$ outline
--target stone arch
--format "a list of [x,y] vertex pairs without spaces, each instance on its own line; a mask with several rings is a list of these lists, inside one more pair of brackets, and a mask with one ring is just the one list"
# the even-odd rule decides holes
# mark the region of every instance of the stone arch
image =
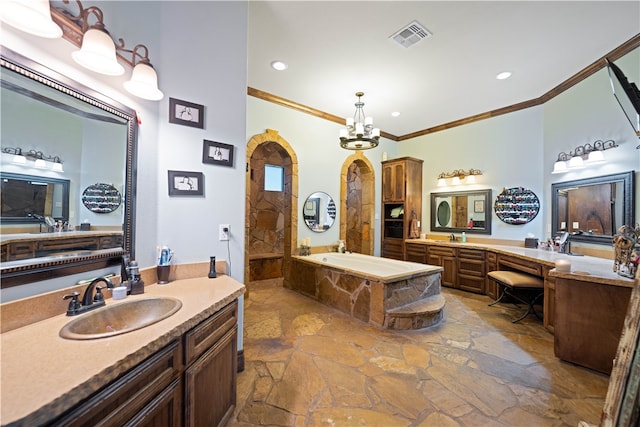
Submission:
[[[298,162],[296,154],[289,143],[279,135],[277,130],[267,129],[265,133],[255,135],[248,141],[246,151],[245,252],[245,266],[244,276],[247,287],[246,297],[248,297],[250,283],[256,279],[271,278],[278,273],[282,277],[290,256],[297,246],[298,202]],[[265,163],[284,166],[284,189],[282,196],[267,194],[263,189]],[[276,203],[279,207],[273,208]]]
[[345,241],[347,249],[369,255],[374,255],[375,201],[375,176],[373,167],[369,159],[361,151],[357,151],[343,162],[341,171],[340,206],[340,239]]

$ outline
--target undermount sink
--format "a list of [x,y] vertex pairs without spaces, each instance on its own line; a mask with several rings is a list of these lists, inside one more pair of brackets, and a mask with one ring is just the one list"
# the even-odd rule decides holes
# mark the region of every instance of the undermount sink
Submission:
[[154,297],[123,302],[119,304],[109,305],[81,315],[67,323],[60,331],[60,336],[65,339],[82,340],[98,339],[126,333],[143,328],[167,318],[176,313],[182,306],[181,300],[168,297]]

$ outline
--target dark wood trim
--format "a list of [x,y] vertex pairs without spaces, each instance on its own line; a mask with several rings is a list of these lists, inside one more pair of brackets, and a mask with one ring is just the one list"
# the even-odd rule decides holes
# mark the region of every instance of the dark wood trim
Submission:
[[[615,61],[640,46],[640,32],[626,42],[614,49],[554,88],[537,98],[464,118],[408,134],[397,136],[388,133],[381,130],[381,136],[396,142],[410,139],[490,118],[540,105],[548,101],[577,84],[606,66],[606,58]],[[333,115],[254,88],[248,87],[247,94],[264,100],[322,118],[340,124],[344,124],[344,118]]]
[[[299,111],[311,115],[330,121],[343,125],[345,124],[345,118],[321,111],[285,98],[280,97],[248,86],[247,91],[248,95],[279,105]],[[385,138],[397,141],[398,137],[394,135],[381,131],[381,136]]]
[[238,350],[237,353],[237,372],[243,372],[245,368],[245,361],[244,350]]

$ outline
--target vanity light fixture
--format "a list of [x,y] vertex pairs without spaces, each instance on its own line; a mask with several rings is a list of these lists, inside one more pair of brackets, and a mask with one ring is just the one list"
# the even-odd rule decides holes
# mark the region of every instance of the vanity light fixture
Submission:
[[48,163],[51,163],[51,170],[58,172],[64,172],[62,165],[62,160],[57,156],[49,156],[40,151],[32,150],[34,149],[25,152],[19,147],[14,148],[12,147],[3,147],[1,151],[3,153],[9,154],[14,156],[12,163],[27,166],[27,160],[31,160],[35,162],[34,167],[43,169],[48,167]]
[[457,169],[450,173],[441,172],[438,176],[438,186],[447,186],[447,179],[452,179],[452,185],[460,185],[464,180],[464,183],[469,184],[475,183],[475,176],[482,175],[482,171],[473,168],[466,171],[462,169]]
[[557,161],[554,163],[553,174],[563,173],[572,170],[582,168],[586,166],[605,162],[604,151],[608,149],[618,147],[614,140],[601,141],[603,140],[597,140],[597,141],[580,146],[568,153],[564,152],[559,153]]
[[340,146],[345,149],[352,150],[364,150],[377,147],[379,143],[380,133],[379,129],[373,127],[373,119],[370,117],[366,117],[363,109],[364,103],[360,100],[364,93],[362,92],[357,92],[358,101],[355,104],[356,110],[353,118],[346,118],[346,128],[340,130]]
[[[79,9],[77,15],[50,6],[49,0],[1,0],[0,5],[0,18],[6,23],[29,33],[44,37],[63,37],[81,48],[71,54],[73,59],[81,66],[98,73],[111,76],[123,75],[125,71],[119,60],[128,64],[133,68],[131,79],[123,84],[129,93],[144,99],[156,101],[162,99],[164,95],[158,88],[157,75],[149,60],[148,49],[145,45],[139,44],[132,49],[126,49],[124,40],[119,37],[117,46],[104,26],[102,10],[95,6],[84,8],[80,0],[75,0]],[[64,4],[71,0],[63,0]],[[130,60],[127,54],[132,55]],[[95,22],[90,24],[90,20]]]
[[0,18],[4,23],[20,30],[40,37],[51,38],[57,38],[61,37],[63,33],[60,27],[52,20],[49,1],[47,0],[3,0],[0,5]]

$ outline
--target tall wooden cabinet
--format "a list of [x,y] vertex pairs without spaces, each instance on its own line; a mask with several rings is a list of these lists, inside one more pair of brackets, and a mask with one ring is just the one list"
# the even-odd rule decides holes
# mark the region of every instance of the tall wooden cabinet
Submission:
[[382,225],[382,242],[381,255],[384,257],[405,260],[404,239],[409,238],[411,218],[421,221],[422,193],[422,174],[423,160],[409,157],[403,157],[382,162],[382,207],[381,211],[383,216]]

